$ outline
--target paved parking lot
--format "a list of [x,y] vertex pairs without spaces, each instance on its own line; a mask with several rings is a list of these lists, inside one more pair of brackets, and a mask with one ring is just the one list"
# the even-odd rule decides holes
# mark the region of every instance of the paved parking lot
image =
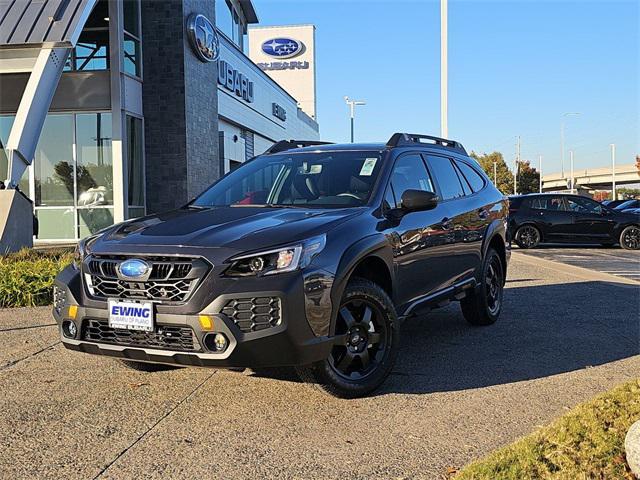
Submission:
[[371,398],[348,401],[332,398],[284,374],[277,380],[278,372],[263,374],[191,369],[149,374],[128,370],[115,360],[68,351],[61,346],[47,309],[0,310],[0,477],[6,478],[295,478],[446,478],[448,467],[459,467],[547,423],[576,404],[640,374],[638,327],[639,289],[607,275],[592,276],[589,271],[556,269],[549,263],[537,265],[530,255],[515,251],[509,274],[503,315],[498,323],[485,329],[466,326],[455,304],[423,318],[409,320],[403,327],[403,346],[396,369],[381,391]]
[[519,251],[537,258],[541,258],[598,271],[634,280],[640,282],[640,252],[626,250],[614,247],[589,246],[559,245],[545,245],[532,249],[524,250],[520,249]]

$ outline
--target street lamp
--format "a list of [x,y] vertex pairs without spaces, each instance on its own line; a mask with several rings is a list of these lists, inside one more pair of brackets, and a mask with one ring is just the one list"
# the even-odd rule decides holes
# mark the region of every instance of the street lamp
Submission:
[[448,0],[441,0],[441,37],[440,41],[441,45],[441,116],[441,136],[444,138],[448,138]]
[[573,194],[574,192],[574,154],[573,150],[569,150],[570,158],[570,193]]
[[562,176],[564,179],[565,149],[565,123],[564,118],[568,116],[579,116],[581,112],[568,112],[562,114],[561,119],[562,117],[561,124],[560,132],[561,138],[561,168]]
[[612,200],[616,200],[617,199],[616,194],[616,190],[615,169],[615,144],[610,144],[611,149],[612,169]]
[[543,185],[542,168],[542,159],[543,159],[542,155],[539,155],[539,193],[542,193],[543,189]]
[[354,143],[354,126],[355,106],[366,105],[366,102],[362,101],[352,100],[347,96],[344,97],[346,103],[350,106],[350,116],[351,138],[351,143]]
[[497,162],[494,161],[493,164],[494,182],[494,184],[497,188]]

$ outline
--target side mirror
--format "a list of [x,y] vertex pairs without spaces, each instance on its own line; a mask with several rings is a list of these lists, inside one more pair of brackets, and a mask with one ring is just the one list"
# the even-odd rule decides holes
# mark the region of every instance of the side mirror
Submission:
[[438,202],[438,196],[433,192],[419,190],[409,189],[402,194],[401,201],[401,209],[406,212],[428,210],[435,208]]

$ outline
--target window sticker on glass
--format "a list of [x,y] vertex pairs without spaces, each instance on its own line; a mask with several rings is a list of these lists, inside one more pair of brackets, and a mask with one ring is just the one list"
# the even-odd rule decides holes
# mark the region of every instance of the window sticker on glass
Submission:
[[359,176],[371,176],[377,162],[377,158],[366,158],[364,162],[360,171]]

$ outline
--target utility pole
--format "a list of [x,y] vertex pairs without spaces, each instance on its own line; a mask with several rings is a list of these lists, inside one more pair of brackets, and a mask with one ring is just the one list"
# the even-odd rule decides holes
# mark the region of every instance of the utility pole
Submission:
[[615,144],[611,143],[613,144],[610,144],[611,149],[612,169],[612,200],[617,200],[616,191],[615,166]]
[[570,193],[574,194],[574,154],[573,150],[569,150],[570,158]]
[[448,138],[448,0],[441,0],[441,80],[441,137]]
[[542,193],[543,189],[543,179],[542,166],[542,162],[543,158],[542,155],[539,155],[539,193]]
[[519,166],[520,158],[520,136],[517,136],[516,151],[515,165],[514,172],[514,195],[517,195],[517,179]]
[[497,188],[497,162],[494,161],[493,164],[494,182],[494,184]]
[[350,137],[351,143],[354,143],[354,126],[355,110],[355,106],[366,105],[366,102],[362,101],[352,100],[347,96],[344,97],[346,104],[350,106]]

